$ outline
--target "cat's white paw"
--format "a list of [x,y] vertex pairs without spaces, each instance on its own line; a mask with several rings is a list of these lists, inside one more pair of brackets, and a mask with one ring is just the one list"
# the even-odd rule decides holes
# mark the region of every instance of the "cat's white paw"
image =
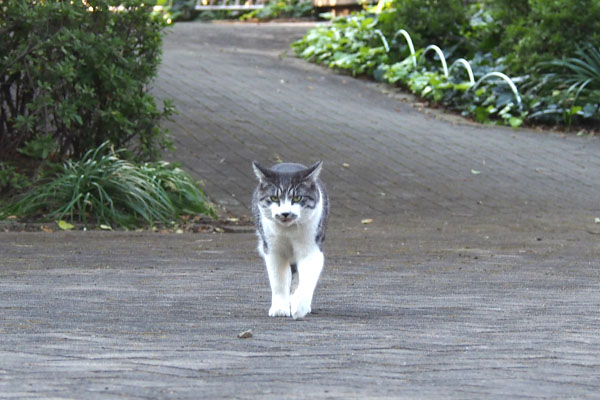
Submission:
[[292,296],[291,303],[291,316],[295,319],[305,318],[304,317],[311,312],[311,303],[309,299],[303,298],[299,296]]
[[287,303],[283,303],[273,304],[270,309],[268,315],[272,317],[287,317],[291,316],[291,312],[289,303],[285,302]]

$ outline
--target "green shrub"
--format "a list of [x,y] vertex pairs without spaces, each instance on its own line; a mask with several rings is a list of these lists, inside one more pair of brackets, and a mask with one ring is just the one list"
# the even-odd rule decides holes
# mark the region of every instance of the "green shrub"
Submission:
[[488,0],[487,2],[493,21],[491,30],[498,49],[503,53],[496,56],[504,56],[512,74],[530,73],[539,62],[547,61],[565,56],[572,56],[576,50],[576,43],[592,42],[596,46],[600,45],[600,2],[596,0],[530,0],[526,1],[514,0]]
[[267,2],[263,8],[257,9],[241,16],[240,19],[245,20],[255,18],[261,20],[269,20],[277,18],[296,18],[309,17],[314,15],[314,8],[312,0],[272,0]]
[[0,7],[0,107],[0,155],[13,153],[28,142],[46,137],[52,137],[56,144],[54,159],[69,157],[78,158],[107,140],[117,147],[132,147],[141,158],[157,157],[161,147],[170,144],[165,132],[157,123],[172,114],[172,107],[168,102],[160,109],[148,91],[148,85],[156,74],[161,52],[163,19],[152,16],[152,0],[90,0],[84,1],[38,0],[3,0]]
[[0,195],[7,193],[11,193],[15,192],[20,191],[26,188],[30,185],[29,179],[24,175],[18,172],[15,167],[9,164],[4,162],[0,162]]
[[166,23],[170,24],[174,21],[189,21],[195,19],[199,12],[195,10],[196,0],[156,0],[156,13],[166,21]]
[[530,11],[528,0],[481,0],[473,3],[470,8],[469,19],[469,26],[464,28],[464,32],[467,42],[466,51],[464,55],[468,57],[473,53],[491,53],[496,58],[503,58],[508,54],[513,51],[511,41],[507,40],[507,36],[514,37],[518,37],[525,23],[525,19]]
[[379,19],[383,30],[390,38],[398,29],[404,29],[409,32],[416,48],[424,47],[430,44],[435,44],[443,48],[449,48],[463,41],[461,31],[467,23],[467,9],[465,0],[393,0],[391,9],[382,13]]
[[33,216],[60,220],[64,218],[81,221],[87,225],[90,221],[99,224],[130,227],[145,223],[152,224],[156,222],[170,224],[182,214],[205,214],[214,216],[212,209],[198,184],[187,173],[173,165],[165,162],[136,165],[119,157],[121,152],[112,151],[107,141],[96,149],[89,150],[80,161],[67,161],[50,172],[30,190],[0,212],[0,218],[13,214],[22,217]]

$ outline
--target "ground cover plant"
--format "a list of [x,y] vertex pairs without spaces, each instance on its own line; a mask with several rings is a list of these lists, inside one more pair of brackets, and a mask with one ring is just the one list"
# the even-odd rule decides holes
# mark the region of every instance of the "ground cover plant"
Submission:
[[539,78],[530,85],[529,92],[534,94],[540,92],[553,92],[551,97],[542,99],[533,105],[534,117],[541,119],[560,120],[566,121],[570,125],[574,118],[595,119],[599,115],[600,99],[600,50],[589,42],[585,47],[579,47],[575,53],[574,57],[539,63],[539,69],[540,73]]
[[[477,1],[453,0],[382,0],[377,8],[347,17],[335,19],[330,25],[315,28],[293,45],[296,54],[311,61],[348,71],[354,75],[366,75],[404,88],[431,102],[456,110],[481,122],[507,124],[517,127],[524,123],[545,123],[594,127],[600,119],[598,90],[596,84],[599,68],[597,57],[600,39],[596,32],[583,35],[590,23],[594,27],[600,20],[599,3],[589,0],[578,0],[576,7],[568,0],[544,1],[485,0]],[[439,58],[432,50],[423,56],[423,49],[432,44],[441,46],[449,67],[458,58],[467,58],[472,68],[475,82],[493,71],[508,75],[520,90],[517,96],[509,84],[493,75],[474,86],[464,68],[458,63],[446,77]],[[397,34],[400,29],[408,31],[417,49],[413,58],[403,35]],[[577,6],[588,13],[583,19],[577,17]]]
[[279,18],[291,18],[296,19],[300,18],[315,17],[315,9],[312,0],[271,0],[266,2],[264,7],[244,14],[239,18],[242,20],[249,20],[256,19],[262,21],[266,21]]
[[388,62],[388,56],[380,37],[373,28],[378,20],[365,14],[361,14],[347,18],[337,19],[329,26],[321,26],[312,30],[301,40],[294,43],[292,48],[302,57],[320,63],[324,63],[333,68],[337,68],[349,71],[352,75],[371,74],[377,66]]

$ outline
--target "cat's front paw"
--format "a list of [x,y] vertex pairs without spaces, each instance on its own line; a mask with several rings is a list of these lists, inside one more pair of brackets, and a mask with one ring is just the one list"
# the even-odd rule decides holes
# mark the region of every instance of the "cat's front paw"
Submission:
[[273,304],[270,309],[268,315],[272,317],[287,317],[291,316],[291,312],[289,303],[280,303],[278,304]]
[[292,296],[291,303],[291,316],[295,319],[300,319],[304,317],[311,312],[311,304],[310,300],[306,299],[299,296]]

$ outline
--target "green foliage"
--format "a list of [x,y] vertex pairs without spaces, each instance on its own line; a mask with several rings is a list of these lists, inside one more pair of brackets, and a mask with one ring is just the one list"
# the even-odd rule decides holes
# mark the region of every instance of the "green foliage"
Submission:
[[[455,110],[484,123],[500,122],[516,127],[527,121],[556,123],[570,125],[574,122],[592,124],[600,120],[600,88],[598,84],[600,71],[600,2],[592,0],[526,0],[484,0],[476,1],[392,0],[392,6],[378,15],[363,13],[344,19],[337,19],[328,27],[319,27],[308,32],[304,38],[293,44],[294,51],[301,57],[336,68],[348,70],[354,75],[367,74],[378,80],[402,86],[423,98]],[[449,80],[440,73],[438,60],[435,64],[414,67],[404,39],[394,34],[401,28],[407,30],[418,48],[431,44],[441,45],[450,66],[455,53],[470,60],[475,80],[494,70],[511,76],[521,91],[522,105],[518,105],[515,95],[505,81],[497,79],[486,80],[472,91],[463,70],[454,70]],[[383,31],[390,42],[390,51],[385,51],[375,29]],[[588,43],[583,48],[577,43]]]
[[25,142],[24,144],[18,151],[23,154],[30,157],[35,159],[44,160],[48,158],[55,150],[57,146],[55,139],[50,135],[39,135]]
[[472,14],[470,20],[470,26],[466,33],[471,41],[471,48],[484,52],[492,52],[496,58],[505,56],[513,51],[513,47],[512,38],[516,38],[524,34],[523,27],[526,26],[526,18],[530,12],[529,2],[526,0],[483,0],[476,3],[472,8]]
[[596,0],[530,0],[526,1],[514,0],[487,0],[486,5],[493,20],[489,27],[488,34],[492,35],[498,51],[506,57],[506,62],[513,74],[528,73],[540,62],[573,55],[576,49],[576,44],[590,42],[596,45],[600,45],[600,3]]
[[84,222],[86,226],[91,219],[92,223],[127,227],[138,226],[142,223],[151,224],[157,222],[170,224],[181,215],[201,213],[213,216],[213,212],[199,185],[187,173],[173,165],[164,162],[136,165],[119,157],[122,151],[112,151],[107,141],[95,149],[88,151],[80,161],[74,162],[69,160],[58,166],[30,190],[0,212],[0,217],[9,215],[26,216],[42,215],[55,220],[67,218]]
[[349,71],[353,75],[372,74],[379,64],[388,63],[388,56],[380,38],[373,29],[378,20],[365,14],[360,14],[345,18],[335,19],[330,26],[320,26],[308,32],[306,36],[292,45],[295,52],[302,57],[318,63],[324,63],[333,68],[337,68]]
[[[499,82],[487,81],[476,91],[470,91],[471,84],[460,77],[452,81],[430,65],[418,65],[415,69],[412,56],[391,64],[390,55],[386,52],[381,39],[375,32],[378,21],[375,17],[363,13],[344,19],[337,19],[328,27],[318,27],[308,32],[305,37],[292,45],[296,53],[301,57],[336,68],[347,70],[354,75],[365,74],[371,75],[377,79],[402,86],[424,99],[437,103],[471,116],[482,122],[489,123],[499,121],[516,127],[522,123],[525,113],[517,107],[512,92]],[[474,73],[478,78],[493,69],[498,69],[488,57],[479,55],[474,59]],[[424,50],[418,50],[415,56],[419,58]]]
[[533,105],[534,112],[531,117],[543,120],[564,120],[570,125],[574,119],[600,119],[600,50],[589,43],[586,47],[578,47],[574,57],[559,59],[538,64],[542,74],[536,77],[529,86],[528,95],[536,100]]
[[264,20],[269,20],[277,18],[300,18],[313,16],[315,11],[314,10],[313,2],[310,0],[272,0],[267,2],[263,8],[257,9],[245,14],[240,17],[241,20],[255,19]]
[[398,29],[404,29],[409,32],[416,47],[424,47],[432,43],[445,48],[451,47],[462,41],[461,31],[467,22],[467,10],[464,0],[393,0],[391,9],[382,13],[380,17],[381,28],[390,38]]
[[558,71],[545,74],[544,84],[549,84],[556,88],[563,88],[567,87],[567,94],[574,94],[576,99],[582,95],[587,98],[589,94],[600,89],[600,50],[589,43],[586,47],[579,47],[576,53],[576,57],[553,61],[540,64],[542,69],[549,69]]
[[[448,79],[439,71],[432,71],[430,67],[413,67],[412,57],[408,57],[402,61],[388,66],[380,66],[385,72],[382,77],[389,83],[401,85],[420,97],[460,112],[466,116],[470,116],[482,123],[493,123],[497,121],[516,128],[522,124],[526,113],[518,108],[512,91],[500,82],[486,82],[477,91],[471,90],[471,83],[460,78]],[[487,67],[479,67],[474,63],[474,73],[477,77],[489,71]],[[415,55],[418,57],[421,50]]]
[[152,0],[90,0],[86,1],[36,0],[3,0],[0,9],[0,93],[0,153],[10,154],[19,149],[26,154],[33,151],[35,156],[45,156],[34,144],[49,138],[54,138],[57,158],[71,157],[78,158],[107,140],[118,147],[134,148],[137,155],[143,158],[155,158],[162,147],[170,144],[165,131],[159,127],[158,122],[172,113],[172,107],[167,101],[160,110],[147,88],[155,76],[160,59],[164,20],[152,16]]
[[199,13],[195,10],[196,0],[156,0],[156,6],[154,13],[164,20],[167,24],[171,24],[174,21],[189,21],[194,19]]
[[18,172],[15,167],[4,162],[0,162],[0,194],[13,192],[20,191],[26,188],[30,185],[29,179],[24,175]]

